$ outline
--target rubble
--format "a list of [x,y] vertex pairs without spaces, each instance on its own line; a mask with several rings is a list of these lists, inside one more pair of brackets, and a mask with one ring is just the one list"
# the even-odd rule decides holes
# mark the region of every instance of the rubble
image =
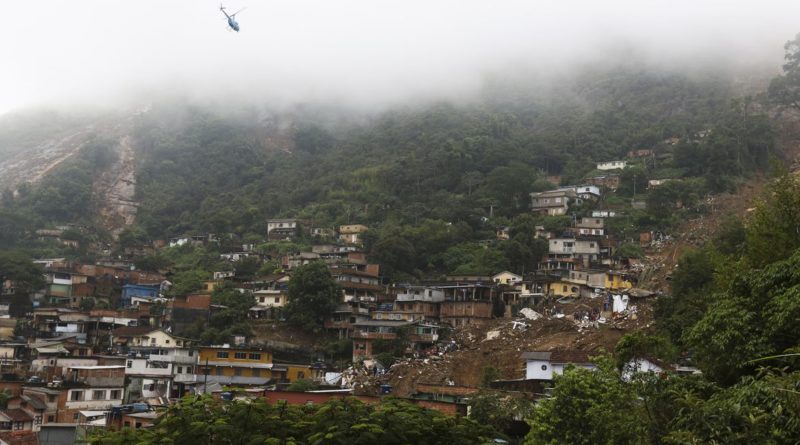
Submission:
[[532,309],[528,308],[524,308],[520,310],[520,314],[524,316],[526,318],[530,320],[536,320],[542,317],[542,315]]

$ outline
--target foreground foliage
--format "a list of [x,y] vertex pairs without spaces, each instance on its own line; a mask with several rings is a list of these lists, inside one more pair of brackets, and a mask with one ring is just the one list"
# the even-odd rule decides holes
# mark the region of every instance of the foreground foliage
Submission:
[[447,416],[437,411],[426,409],[394,399],[385,399],[380,404],[369,405],[352,398],[327,402],[321,405],[299,406],[281,404],[271,405],[262,400],[225,402],[214,400],[207,396],[199,397],[190,396],[168,409],[153,428],[134,431],[125,429],[118,432],[100,432],[91,439],[92,443],[100,445],[120,445],[181,444],[204,445],[261,444],[276,445],[393,444],[487,444],[496,436],[494,431],[467,418]]
[[601,361],[600,370],[570,369],[557,379],[551,396],[536,405],[530,421],[532,429],[526,438],[525,445],[587,444],[629,445],[640,444],[681,444],[796,444],[800,434],[800,372],[763,371],[758,377],[746,377],[732,387],[723,388],[699,376],[680,376],[660,377],[652,374],[642,375],[630,382],[624,382],[609,360]]

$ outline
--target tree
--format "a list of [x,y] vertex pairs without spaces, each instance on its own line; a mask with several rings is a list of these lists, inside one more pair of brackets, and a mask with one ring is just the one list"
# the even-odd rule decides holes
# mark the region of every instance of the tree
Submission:
[[702,318],[711,300],[710,295],[714,289],[714,280],[715,268],[710,256],[705,250],[694,250],[686,253],[679,259],[678,265],[673,273],[672,285],[672,293],[661,297],[656,301],[655,313],[659,328],[668,334],[673,343],[682,344],[682,334]]
[[786,52],[785,57],[786,62],[783,66],[783,75],[777,77],[772,80],[769,86],[768,93],[770,98],[774,101],[780,104],[800,109],[800,33],[798,33],[794,40],[787,41],[784,47]]
[[152,428],[115,431],[100,429],[93,430],[90,442],[102,445],[146,445],[169,444],[222,445],[257,444],[278,445],[324,445],[367,445],[379,443],[389,445],[413,444],[434,445],[456,444],[475,445],[488,443],[498,435],[490,426],[480,424],[466,417],[450,416],[392,398],[386,398],[377,404],[366,404],[354,398],[331,400],[321,404],[299,406],[282,403],[269,404],[263,399],[227,402],[213,399],[209,396],[187,397],[170,406]]
[[527,432],[527,428],[515,428],[520,422],[516,419],[527,419],[533,411],[533,403],[523,397],[515,395],[482,391],[470,397],[468,402],[470,409],[469,417],[480,424],[489,426],[510,436],[524,436]]
[[644,252],[640,245],[631,243],[623,243],[619,248],[615,250],[613,256],[616,258],[641,258],[644,256]]
[[254,278],[263,264],[259,257],[255,256],[248,256],[235,263],[234,268],[236,277],[245,280],[250,280]]
[[299,267],[294,271],[289,282],[286,311],[287,320],[293,324],[309,331],[320,332],[326,319],[332,315],[336,307],[342,300],[341,290],[332,277],[328,268],[324,262],[316,261]]
[[747,223],[746,236],[746,248],[747,256],[753,266],[760,267],[775,261],[789,257],[796,249],[800,248],[800,188],[800,177],[784,172],[768,185]]
[[667,362],[672,362],[677,356],[675,349],[672,345],[668,338],[656,335],[648,335],[640,331],[637,331],[623,336],[616,345],[614,353],[615,356],[617,369],[622,370],[631,360],[649,358],[661,359]]
[[33,263],[31,257],[22,251],[14,250],[9,251],[0,251],[0,284],[6,280],[10,280],[14,283],[17,293],[27,295],[27,293],[41,289],[45,284],[41,267]]
[[640,444],[646,442],[647,432],[646,425],[639,420],[645,416],[633,387],[621,381],[620,377],[610,359],[600,359],[597,371],[580,368],[567,368],[562,376],[557,376],[550,397],[542,400],[534,407],[533,415],[529,422],[531,429],[525,440],[525,445],[554,444],[573,444],[577,445],[604,444]]
[[648,179],[647,171],[640,167],[636,166],[632,166],[624,169],[620,175],[620,184],[617,193],[626,196],[631,196],[642,195],[647,191]]
[[684,333],[683,339],[685,344],[694,350],[698,364],[706,375],[723,384],[734,384],[741,376],[753,374],[758,366],[752,360],[785,352],[800,345],[800,331],[795,323],[800,317],[800,248],[790,258],[771,264],[761,270],[752,270],[732,281],[728,288],[710,297],[712,302],[699,320]]

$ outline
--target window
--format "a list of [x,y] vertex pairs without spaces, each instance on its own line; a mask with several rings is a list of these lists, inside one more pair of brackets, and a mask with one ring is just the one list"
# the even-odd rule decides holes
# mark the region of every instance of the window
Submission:
[[77,412],[73,414],[73,421],[76,422],[79,420],[79,413]]
[[82,401],[84,396],[84,395],[83,391],[72,391],[70,395],[70,400],[73,401]]
[[42,416],[40,415],[38,415],[34,417],[34,422],[33,420],[34,425],[41,425],[42,421]]
[[217,358],[228,358],[228,352],[227,352],[219,351],[221,352],[217,352],[217,355],[216,353]]
[[14,430],[22,430],[23,428],[23,422],[16,421],[18,422],[14,422]]
[[249,359],[254,360],[261,360],[261,354],[259,353],[250,353],[249,355]]
[[117,400],[121,399],[121,390],[111,390],[110,393],[110,399],[113,400]]
[[180,365],[178,368],[177,366],[177,374],[179,374],[183,373],[183,369]]
[[56,400],[56,396],[54,395],[48,395],[48,402],[51,403],[55,402]]
[[547,365],[542,365],[541,368],[544,372],[545,371],[547,370]]
[[170,340],[168,339],[166,339],[165,342],[165,344],[170,344]]
[[246,359],[247,357],[247,353],[243,352],[236,352],[235,355],[235,359]]
[[132,360],[128,360],[127,363],[127,368],[132,368]]
[[567,291],[567,287],[565,284],[562,289],[563,292],[566,292]]
[[186,372],[187,374],[191,374],[192,372],[192,368],[191,366],[187,366],[186,368]]
[[223,369],[221,367],[217,367],[216,370],[216,375],[221,376],[223,375]]
[[92,395],[92,400],[103,400],[105,399],[106,391],[104,390],[93,390]]
[[48,415],[47,419],[48,423],[51,423],[55,421],[55,416],[53,415]]
[[234,375],[237,376],[241,376],[242,374],[242,368],[235,368],[234,371]]
[[193,356],[193,352],[194,352],[193,350],[189,350],[188,354],[190,357]]
[[304,379],[305,377],[305,375],[303,371],[298,371],[297,375],[298,377],[298,379]]
[[265,301],[265,297],[259,297],[259,301],[260,303],[264,303]]
[[279,303],[280,301],[280,297],[275,297],[274,300],[275,303]]
[[252,377],[259,377],[261,376],[260,369],[254,368],[251,372]]

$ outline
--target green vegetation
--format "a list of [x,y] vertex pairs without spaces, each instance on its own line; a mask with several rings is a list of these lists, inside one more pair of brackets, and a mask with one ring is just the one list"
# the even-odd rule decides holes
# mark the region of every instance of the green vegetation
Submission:
[[794,39],[786,42],[785,47],[786,52],[785,59],[786,62],[783,67],[784,74],[773,79],[768,90],[770,98],[779,104],[800,109],[800,33]]
[[126,428],[119,432],[99,431],[90,439],[93,444],[104,445],[193,444],[202,445],[265,444],[309,445],[316,444],[385,444],[389,445],[412,444],[428,445],[443,444],[486,444],[498,436],[491,427],[479,424],[467,418],[447,416],[437,411],[422,408],[391,398],[383,399],[379,404],[369,405],[352,398],[330,401],[320,405],[306,406],[287,405],[282,403],[271,405],[260,399],[244,402],[222,402],[205,397],[186,397],[177,404],[171,406],[153,428],[133,431]]
[[0,284],[6,280],[11,280],[15,282],[16,290],[19,294],[26,295],[30,292],[35,291],[43,287],[45,283],[42,273],[42,268],[32,262],[30,255],[21,251],[0,251]]
[[[137,222],[120,235],[119,249],[184,234],[220,233],[232,249],[246,239],[257,244],[264,239],[266,218],[293,217],[311,220],[316,227],[330,227],[351,222],[369,225],[366,246],[372,260],[381,263],[386,278],[403,281],[459,273],[486,274],[506,269],[519,274],[528,270],[545,247],[531,238],[536,224],[559,232],[572,218],[529,217],[529,193],[553,188],[548,178],[559,175],[562,184],[578,184],[598,173],[595,162],[626,158],[628,150],[654,149],[654,156],[630,159],[617,193],[607,193],[599,204],[585,203],[571,209],[582,217],[596,207],[618,211],[619,221],[609,221],[609,231],[620,239],[633,239],[640,230],[664,230],[689,215],[702,213],[705,194],[729,189],[766,166],[774,146],[772,129],[761,104],[753,98],[737,98],[730,79],[720,74],[687,75],[645,68],[634,62],[612,68],[587,67],[574,74],[543,83],[492,85],[481,101],[458,105],[438,103],[416,108],[397,108],[358,121],[336,113],[271,114],[277,121],[291,119],[290,129],[267,128],[258,113],[217,114],[182,104],[161,103],[137,118],[134,131],[137,153]],[[92,228],[91,173],[112,161],[104,142],[96,139],[78,157],[60,165],[39,184],[23,186],[18,197],[4,192],[0,218],[0,244],[42,248],[29,230],[57,223],[80,221]],[[244,262],[240,267],[246,276],[276,271],[274,262],[257,270]],[[136,261],[147,271],[165,267],[158,257]],[[496,228],[512,226],[511,240],[496,240]],[[291,252],[306,249],[312,240],[305,237],[291,244]],[[271,242],[264,251],[283,255],[288,247]],[[631,199],[648,202],[647,210],[632,210]],[[672,180],[648,190],[649,178]],[[90,238],[107,239],[95,227]],[[182,276],[190,286],[176,290],[192,290],[192,276]]]
[[[800,336],[797,322],[800,318],[800,241],[797,237],[799,178],[784,173],[773,180],[746,221],[731,219],[724,221],[718,234],[702,248],[688,252],[680,260],[672,280],[672,295],[659,297],[656,310],[656,332],[626,334],[616,346],[615,359],[599,358],[599,370],[572,369],[556,379],[552,394],[534,407],[526,444],[589,443],[639,444],[786,444],[795,443],[800,434],[800,363],[797,358]],[[676,359],[676,350],[690,352],[686,357],[703,372],[701,376],[641,374],[626,383],[619,373],[632,358],[657,358],[669,363]]]
[[322,332],[324,321],[332,315],[337,305],[342,299],[341,289],[333,279],[327,266],[324,262],[317,261],[299,267],[293,271],[289,284],[287,305],[285,311],[286,317],[289,322],[307,331]]
[[747,377],[730,387],[721,387],[701,377],[691,376],[662,378],[651,374],[638,375],[631,383],[624,383],[611,361],[600,359],[600,369],[594,371],[572,368],[556,379],[554,389],[550,397],[535,405],[530,422],[532,428],[525,441],[525,445],[554,444],[693,444],[707,443],[730,444],[791,444],[800,436],[800,407],[797,394],[800,387],[800,372],[786,373],[779,370],[767,370],[757,377]]

